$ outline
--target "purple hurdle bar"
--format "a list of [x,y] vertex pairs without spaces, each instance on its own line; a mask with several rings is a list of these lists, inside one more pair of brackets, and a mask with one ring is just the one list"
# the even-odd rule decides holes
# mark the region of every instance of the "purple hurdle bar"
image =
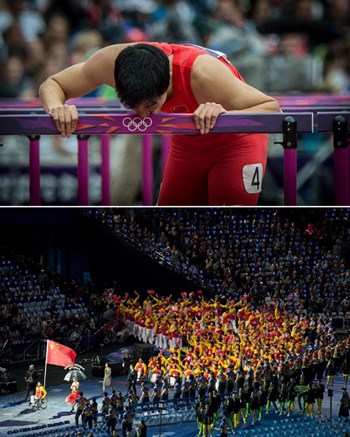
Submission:
[[[338,114],[350,110],[350,93],[337,94],[321,93],[303,94],[297,95],[273,95],[279,102],[284,112],[313,112],[316,126],[319,112],[334,112]],[[335,148],[334,152],[336,193],[336,205],[349,204],[350,190],[350,170],[348,164],[350,157],[350,148]],[[77,105],[80,113],[94,113],[98,107],[99,113],[104,112],[124,113],[128,112],[118,100],[109,100],[84,97],[70,100],[66,103]],[[0,99],[0,114],[13,115],[33,113],[44,114],[40,99]],[[285,185],[285,204],[296,204],[296,191],[293,187],[296,179],[296,150],[284,148],[284,168],[285,178],[291,182]],[[110,194],[109,179],[110,175],[109,162],[109,147],[106,147],[110,137],[101,135],[101,168],[102,190],[101,196],[102,204],[109,205]],[[31,187],[37,186],[40,181],[40,165],[38,149],[40,143],[30,139],[30,154],[32,181]],[[144,199],[151,198],[149,191],[153,185],[153,176],[147,172],[143,176],[144,186],[143,191],[149,192],[143,195]],[[163,172],[169,149],[169,135],[162,135],[162,170]],[[40,197],[33,187],[32,192],[33,204],[40,202]],[[146,142],[144,157],[149,161],[149,147]],[[332,115],[324,132],[331,132]],[[144,162],[142,167],[152,169],[150,165]],[[325,122],[321,118],[321,123]]]
[[[138,134],[144,135],[144,169],[145,175],[143,181],[145,185],[144,200],[145,204],[151,204],[151,192],[153,188],[151,151],[152,147],[150,141],[146,139],[149,134],[158,134],[163,135],[178,134],[199,135],[194,125],[191,114],[156,114],[141,120],[138,116],[127,111],[120,111],[110,114],[80,114],[78,127],[75,133],[79,137],[78,170],[78,205],[88,205],[88,144],[86,136],[93,135]],[[222,114],[211,133],[219,133],[228,132],[237,133],[262,132],[269,133],[283,133],[283,121],[288,116],[293,117],[297,124],[297,132],[313,133],[313,114],[309,112],[296,112],[294,113],[258,113]],[[50,116],[41,113],[39,114],[22,114],[15,117],[11,114],[0,115],[0,135],[57,135],[57,130]],[[292,159],[291,164],[285,167],[284,184],[288,189],[287,197],[292,204],[296,191],[294,164],[296,157],[290,158],[294,151],[290,151],[284,155],[286,160]],[[30,179],[31,184],[41,176],[36,168]],[[33,160],[39,158],[39,148],[33,148]],[[32,196],[29,203],[33,204],[36,200]],[[109,174],[106,169],[106,179]],[[108,167],[104,161],[104,168]]]
[[292,94],[294,95],[279,95],[275,94],[273,95],[282,107],[289,106],[307,107],[308,106],[319,106],[340,105],[341,107],[350,106],[350,93],[341,93],[337,94],[323,93],[314,93],[306,94],[304,93],[300,95]]
[[[148,134],[179,134],[198,135],[198,131],[195,127],[191,114],[164,114],[158,113],[142,119],[136,115],[128,113],[94,114],[81,114],[75,134],[81,135]],[[309,112],[296,112],[294,113],[240,113],[230,114],[226,113],[221,115],[211,133],[281,133],[283,129],[283,121],[285,117],[291,116],[296,120],[298,127],[298,132],[313,133],[313,114]],[[0,135],[58,135],[57,130],[51,117],[45,114],[26,115],[26,114],[14,116],[6,114],[0,116]]]

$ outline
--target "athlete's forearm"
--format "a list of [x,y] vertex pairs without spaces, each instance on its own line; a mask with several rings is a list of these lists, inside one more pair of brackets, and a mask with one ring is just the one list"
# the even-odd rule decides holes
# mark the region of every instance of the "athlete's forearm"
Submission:
[[66,96],[63,90],[57,82],[50,77],[44,81],[41,85],[39,89],[39,96],[42,102],[44,108],[47,113],[49,113],[53,107],[65,104]]
[[279,104],[275,99],[271,98],[271,100],[268,100],[257,105],[238,110],[228,111],[226,112],[231,113],[243,112],[250,113],[269,113],[274,112],[278,113],[282,112],[282,111]]

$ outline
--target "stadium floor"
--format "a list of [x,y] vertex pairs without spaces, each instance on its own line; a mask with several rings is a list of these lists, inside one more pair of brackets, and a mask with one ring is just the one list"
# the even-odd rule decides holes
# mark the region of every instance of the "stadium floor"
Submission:
[[[47,376],[48,405],[47,409],[33,411],[28,402],[24,402],[25,394],[23,390],[11,395],[0,395],[0,436],[43,436],[48,435],[65,436],[75,436],[81,428],[75,428],[75,414],[70,411],[70,405],[65,403],[65,398],[70,392],[70,382],[51,384],[51,369],[55,368],[55,372],[61,375],[65,373],[64,369],[56,366],[49,366]],[[329,398],[326,392],[323,404],[322,418],[317,419],[320,424],[318,428],[327,430],[322,434],[317,432],[315,426],[306,420],[305,414],[299,411],[296,404],[296,410],[290,418],[273,413],[264,416],[261,421],[253,427],[249,416],[246,424],[236,428],[235,435],[258,436],[293,436],[301,431],[304,436],[345,436],[344,431],[350,431],[349,421],[341,427],[337,426],[331,430],[330,423],[337,422],[339,408],[338,404],[343,384],[342,377],[338,376],[335,380],[334,387],[334,396]],[[165,415],[163,423],[155,421],[148,428],[148,437],[164,436],[194,437],[198,435],[198,429],[195,421],[188,418],[176,420],[168,424]],[[102,396],[102,378],[89,376],[87,371],[87,379],[81,382],[80,388],[88,399],[96,397],[100,408]],[[113,376],[113,387],[125,393],[127,384],[126,376]],[[101,426],[93,432],[95,437],[109,435],[102,430]],[[219,436],[221,432],[214,430],[213,436]],[[81,435],[87,435],[86,431]],[[121,429],[119,424],[117,430]],[[135,425],[139,424],[136,420]]]

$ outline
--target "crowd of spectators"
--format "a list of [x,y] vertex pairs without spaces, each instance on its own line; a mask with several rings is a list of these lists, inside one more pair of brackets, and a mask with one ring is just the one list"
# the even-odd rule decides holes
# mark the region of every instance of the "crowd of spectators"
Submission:
[[6,248],[2,248],[0,255],[0,311],[2,323],[0,327],[0,362],[28,359],[34,355],[23,356],[27,347],[34,346],[27,354],[33,354],[37,347],[38,359],[42,356],[45,348],[42,340],[51,339],[71,346],[79,351],[80,344],[83,337],[91,337],[100,331],[103,337],[103,328],[107,323],[111,323],[111,318],[107,313],[110,307],[109,299],[98,295],[89,284],[79,284],[75,281],[66,281],[63,277],[52,273],[42,264],[36,262],[25,256],[16,254]]
[[[331,1],[327,0],[195,0],[106,0],[102,1],[86,0],[1,0],[0,5],[0,54],[1,68],[0,97],[13,97],[20,98],[37,96],[38,85],[49,75],[87,57],[95,50],[109,44],[145,40],[154,40],[178,43],[195,43],[226,52],[231,60],[247,75],[248,82],[265,90],[278,92],[323,90],[333,92],[344,92],[349,90],[350,78],[349,52],[350,46],[350,6],[348,0]],[[315,69],[309,59],[318,60],[321,67],[317,83],[310,77],[315,76]],[[280,79],[282,68],[286,71],[282,83]],[[111,95],[111,90],[104,89],[107,95]]]
[[[39,85],[49,76],[71,65],[84,60],[97,50],[109,44],[153,40],[177,43],[195,43],[225,52],[248,83],[268,93],[313,92],[343,93],[350,91],[350,6],[348,0],[142,0],[0,0],[0,98],[14,98],[21,99],[37,97]],[[75,205],[77,182],[74,169],[77,161],[77,142],[75,136],[65,140],[59,136],[43,136],[41,140],[41,163],[48,166],[48,171],[42,173],[42,204]],[[136,136],[114,136],[111,149],[112,203],[116,205],[138,205],[142,202],[140,193],[141,179],[141,142]],[[6,146],[2,149],[0,172],[1,185],[6,188],[0,192],[0,203],[4,205],[25,205],[29,203],[28,178],[25,171],[28,161],[28,142],[26,137],[11,136],[1,140]],[[322,168],[322,178],[317,177],[309,189],[308,177],[304,184],[301,204],[332,204],[328,197],[333,181],[330,175],[325,176],[327,169]],[[91,204],[98,204],[100,197],[100,143],[90,139],[91,186],[90,195]],[[273,187],[268,196],[266,189],[262,203],[272,205],[281,204],[281,190],[275,174],[269,170],[265,182]],[[87,96],[112,99],[116,97],[115,89],[103,85]],[[320,151],[305,136],[299,144],[301,151],[313,152]],[[272,139],[269,146],[269,157],[281,156],[283,149]],[[328,150],[333,150],[327,136],[318,134],[317,140]],[[157,168],[157,177],[161,179],[161,172]],[[49,170],[52,165],[56,171]]]
[[348,226],[349,210],[345,208],[319,209],[312,215],[311,211],[260,209],[249,210],[224,208],[220,209],[141,209],[95,209],[86,211],[87,215],[99,221],[114,234],[169,268],[184,276],[212,297],[219,295],[225,299],[231,297],[238,300],[245,294],[249,295],[257,306],[274,299],[281,301],[287,308],[299,302],[305,310],[317,314],[349,311],[348,297],[350,281],[350,236]]
[[140,385],[129,391],[122,404],[133,394],[137,395],[134,404],[157,403],[163,395],[172,400],[194,399],[200,433],[209,408],[213,427],[221,414],[226,415],[232,427],[241,426],[241,418],[254,424],[271,411],[293,415],[298,401],[300,410],[309,416],[322,413],[322,400],[326,389],[333,389],[335,375],[342,375],[347,393],[350,356],[349,332],[337,333],[332,323],[333,315],[349,313],[350,253],[349,208],[306,209],[184,208],[168,209],[83,209],[82,216],[153,258],[166,268],[173,269],[190,281],[189,288],[175,295],[171,290],[165,295],[158,294],[156,290],[124,291],[112,286],[98,293],[92,284],[84,286],[51,273],[42,264],[3,248],[0,253],[0,306],[3,323],[0,329],[0,341],[17,341],[31,335],[44,339],[49,338],[74,347],[69,337],[79,329],[81,336],[97,331],[108,320],[115,320],[138,340],[154,344],[158,351],[145,363],[141,358],[129,371],[136,373]]
[[[350,235],[348,227],[349,210],[344,208],[325,209],[298,211],[280,209],[181,209],[100,209],[85,209],[82,214],[97,222],[97,226],[103,225],[117,238],[121,238],[167,268],[175,271],[189,280],[190,289],[184,290],[187,294],[201,289],[204,296],[210,299],[216,298],[224,304],[229,300],[239,301],[246,298],[257,309],[275,302],[281,311],[299,310],[304,314],[329,317],[336,316],[345,317],[350,311],[349,289],[350,277]],[[0,301],[3,324],[0,329],[2,347],[8,340],[13,345],[38,338],[49,338],[76,346],[74,340],[96,333],[105,324],[115,321],[118,299],[112,293],[124,291],[115,288],[113,284],[101,294],[92,283],[82,285],[49,272],[43,264],[13,253],[3,247],[0,262],[0,284],[2,291]]]
[[348,226],[349,210],[344,208],[311,210],[217,209],[179,209],[122,210],[101,209],[87,210],[86,215],[99,222],[110,232],[194,282],[193,287],[178,294],[159,295],[155,289],[142,294],[134,293],[119,294],[110,289],[110,299],[114,301],[119,317],[137,340],[154,344],[159,352],[144,363],[142,359],[133,367],[141,383],[139,403],[167,400],[170,392],[172,399],[194,399],[200,435],[205,415],[211,416],[211,426],[217,423],[219,405],[233,429],[249,419],[254,424],[272,411],[291,416],[297,407],[308,416],[322,415],[322,403],[327,389],[333,390],[335,375],[342,375],[345,388],[348,384],[350,341],[348,332],[337,333],[332,323],[333,315],[350,313],[348,294],[350,277],[350,236]]

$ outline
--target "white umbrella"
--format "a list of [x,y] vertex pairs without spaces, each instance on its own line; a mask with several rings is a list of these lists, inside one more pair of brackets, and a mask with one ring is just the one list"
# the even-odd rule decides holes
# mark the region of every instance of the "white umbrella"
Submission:
[[85,368],[78,364],[75,363],[73,364],[65,367],[65,370],[69,369],[68,373],[65,375],[64,380],[70,382],[72,382],[75,378],[79,381],[85,380],[87,378],[84,372]]

